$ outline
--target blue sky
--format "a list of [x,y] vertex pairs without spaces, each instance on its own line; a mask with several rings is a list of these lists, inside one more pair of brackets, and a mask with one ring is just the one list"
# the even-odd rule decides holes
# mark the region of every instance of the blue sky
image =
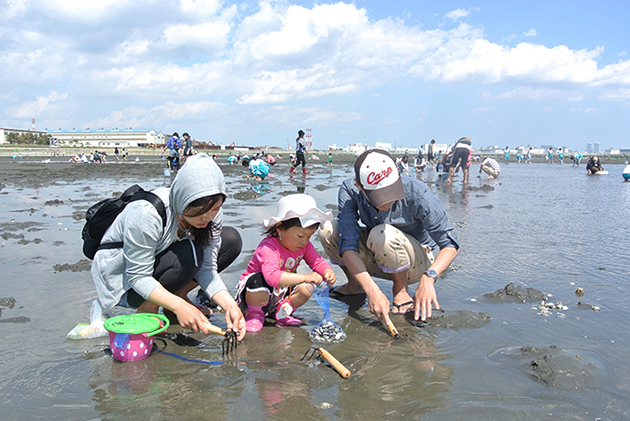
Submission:
[[6,0],[0,3],[3,24],[0,28],[0,127],[29,128],[33,117],[38,129],[133,128],[157,129],[167,133],[187,131],[198,140],[241,145],[293,145],[298,128],[311,128],[316,149],[336,144],[388,142],[400,147],[416,147],[434,138],[439,143],[450,143],[463,136],[471,137],[474,146],[556,145],[584,151],[587,142],[600,142],[602,149],[630,147],[626,134],[630,107],[630,61],[627,31],[630,9],[623,1],[443,1],[439,2],[358,0],[349,2],[179,0]]

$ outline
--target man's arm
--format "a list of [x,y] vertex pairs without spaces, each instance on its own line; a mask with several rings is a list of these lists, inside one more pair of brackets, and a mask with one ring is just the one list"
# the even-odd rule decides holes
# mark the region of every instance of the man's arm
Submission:
[[378,319],[382,321],[386,324],[390,324],[389,312],[390,306],[390,302],[374,281],[367,271],[365,264],[356,251],[352,250],[346,250],[342,255],[343,260],[349,273],[362,287],[368,298],[368,308],[370,312],[376,315]]
[[[415,307],[414,319],[418,321],[419,317],[423,321],[432,316],[432,305],[435,305],[436,310],[440,308],[437,299],[437,294],[434,286],[435,280],[427,275],[423,274],[420,280],[414,296],[414,309]],[[445,247],[439,251],[433,263],[429,268],[435,270],[440,277],[453,261],[458,253],[458,249],[451,247]]]

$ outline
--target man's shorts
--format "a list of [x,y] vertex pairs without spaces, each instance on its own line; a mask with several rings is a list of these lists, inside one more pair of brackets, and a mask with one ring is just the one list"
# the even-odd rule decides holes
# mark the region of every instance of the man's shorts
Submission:
[[495,178],[498,178],[500,174],[500,171],[497,171],[488,165],[483,165],[483,170],[489,175]]
[[[430,247],[421,244],[413,237],[388,224],[381,224],[370,230],[362,226],[359,241],[359,255],[364,262],[368,273],[372,276],[384,279],[392,279],[390,274],[407,271],[407,280],[409,284],[417,283],[424,273],[434,261],[434,257]],[[325,223],[318,233],[321,244],[327,253],[332,263],[344,266],[343,260],[338,254],[338,220],[332,220]]]

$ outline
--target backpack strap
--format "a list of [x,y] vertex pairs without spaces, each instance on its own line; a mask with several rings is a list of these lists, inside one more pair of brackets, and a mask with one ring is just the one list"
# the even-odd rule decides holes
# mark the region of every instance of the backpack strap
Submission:
[[[155,208],[160,216],[162,220],[162,224],[163,230],[166,226],[167,218],[166,209],[163,202],[155,193],[149,191],[141,190],[135,193],[129,202],[140,200],[145,200],[152,204]],[[98,250],[122,248],[124,243],[122,242],[118,242],[104,243],[99,245]]]

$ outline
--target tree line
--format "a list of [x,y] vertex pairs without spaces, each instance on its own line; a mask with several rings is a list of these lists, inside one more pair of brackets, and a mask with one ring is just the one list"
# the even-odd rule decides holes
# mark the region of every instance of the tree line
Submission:
[[51,134],[29,133],[20,133],[12,132],[5,135],[6,143],[17,145],[43,145],[48,146],[50,143]]

